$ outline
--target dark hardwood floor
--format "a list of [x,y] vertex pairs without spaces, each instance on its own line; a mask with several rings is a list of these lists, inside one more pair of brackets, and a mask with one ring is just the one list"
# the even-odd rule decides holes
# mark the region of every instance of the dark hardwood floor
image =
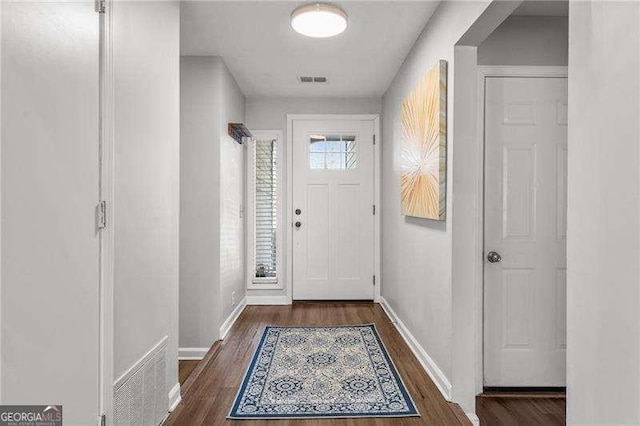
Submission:
[[566,421],[566,401],[562,395],[525,395],[511,394],[507,395],[491,394],[489,395],[479,395],[476,399],[476,411],[481,422],[481,426],[524,425],[546,426],[565,425]]
[[[378,304],[358,303],[301,303],[290,306],[250,306],[245,309],[224,341],[216,343],[202,361],[180,361],[179,373],[183,401],[167,419],[165,425],[212,425],[239,424],[243,426],[264,425],[310,426],[317,425],[450,425],[471,424],[457,405],[446,402],[382,309]],[[298,420],[227,420],[226,418],[248,364],[266,325],[351,325],[375,323],[386,346],[421,414],[421,418],[389,418]],[[488,393],[477,397],[476,403],[478,416],[482,426],[506,426],[525,425],[552,426],[565,424],[565,400],[562,394],[537,394],[533,395]]]
[[[224,341],[214,347],[186,381],[186,388],[182,388],[182,401],[166,421],[165,425],[210,425],[239,424],[243,426],[264,425],[310,426],[317,425],[371,426],[396,425],[451,425],[470,424],[458,406],[445,400],[379,305],[367,303],[303,303],[286,306],[248,306],[238,319]],[[252,355],[266,325],[290,326],[301,325],[353,325],[374,323],[421,415],[415,418],[318,419],[308,420],[230,420],[226,418]]]
[[179,363],[179,382],[181,386],[184,385],[185,382],[199,363],[201,361],[193,360],[180,360]]

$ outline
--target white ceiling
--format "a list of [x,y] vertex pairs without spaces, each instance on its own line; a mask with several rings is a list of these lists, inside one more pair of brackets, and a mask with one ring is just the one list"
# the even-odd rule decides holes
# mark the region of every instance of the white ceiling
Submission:
[[[337,3],[349,14],[349,26],[343,34],[329,39],[314,39],[297,34],[291,29],[289,21],[291,11],[304,2],[278,1],[183,1],[181,23],[181,55],[221,55],[246,96],[252,97],[375,97],[383,95],[412,46],[438,4],[438,1],[342,1]],[[328,76],[329,84],[303,84],[298,82],[297,76]]]

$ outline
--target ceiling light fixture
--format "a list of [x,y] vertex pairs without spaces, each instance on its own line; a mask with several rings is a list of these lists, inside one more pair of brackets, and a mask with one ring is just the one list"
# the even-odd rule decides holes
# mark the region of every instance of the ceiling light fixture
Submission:
[[341,33],[347,28],[347,15],[340,7],[326,3],[314,3],[304,5],[297,8],[291,13],[291,26],[297,32],[306,36],[320,38],[332,37]]

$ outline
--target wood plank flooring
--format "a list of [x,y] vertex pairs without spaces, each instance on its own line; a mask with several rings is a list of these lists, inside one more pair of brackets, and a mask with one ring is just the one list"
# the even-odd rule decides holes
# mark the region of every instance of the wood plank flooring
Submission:
[[[358,426],[433,425],[451,425],[470,424],[456,405],[445,400],[379,305],[368,303],[304,303],[285,306],[248,306],[240,316],[224,341],[220,343],[208,357],[197,376],[187,379],[191,383],[187,391],[182,393],[182,401],[166,421],[165,425],[219,425],[232,424],[245,426],[264,425],[308,426],[323,425]],[[419,418],[316,419],[304,420],[226,420],[227,416],[251,357],[266,325],[288,326],[341,325],[353,325],[374,323],[421,415]]]
[[181,386],[184,384],[188,377],[189,377],[200,361],[194,360],[181,360],[179,363],[179,382]]
[[533,395],[524,397],[520,395],[499,396],[494,394],[485,396],[481,395],[476,398],[476,410],[482,426],[489,425],[489,426],[526,425],[546,426],[565,425],[566,421],[565,411],[566,407],[565,397]]

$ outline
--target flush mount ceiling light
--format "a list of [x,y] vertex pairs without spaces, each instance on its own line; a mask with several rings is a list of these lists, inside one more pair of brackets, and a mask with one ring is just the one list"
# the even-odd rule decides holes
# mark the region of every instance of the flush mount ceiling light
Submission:
[[341,33],[347,28],[347,14],[339,7],[331,4],[323,3],[313,3],[304,5],[297,8],[291,13],[291,26],[297,32],[306,36],[318,38],[332,37]]

